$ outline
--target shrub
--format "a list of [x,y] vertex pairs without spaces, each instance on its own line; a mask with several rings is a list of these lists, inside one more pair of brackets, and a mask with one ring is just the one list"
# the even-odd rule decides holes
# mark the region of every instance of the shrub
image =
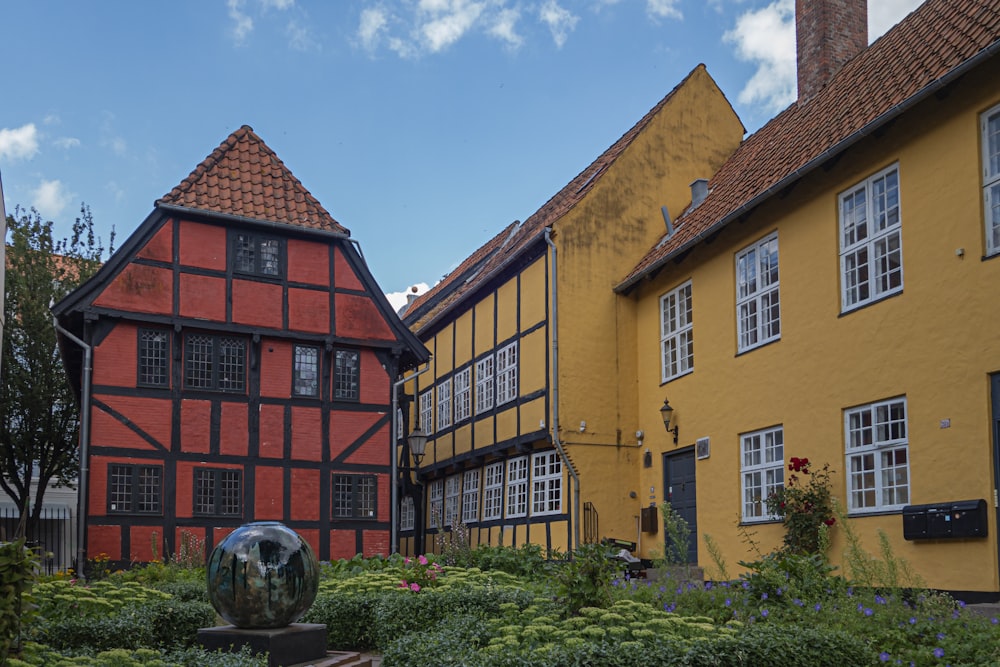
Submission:
[[751,627],[737,637],[729,636],[720,636],[693,644],[685,656],[683,664],[701,667],[742,667],[746,665],[767,665],[771,667],[842,667],[846,665],[864,665],[873,663],[873,655],[864,640],[840,631],[791,625],[758,624]]
[[22,625],[30,619],[31,612],[30,601],[24,599],[31,590],[37,577],[38,563],[36,554],[27,546],[23,537],[14,541],[0,544],[0,581],[3,585],[0,589],[0,665],[4,664],[12,648],[16,648],[19,642]]
[[785,484],[766,498],[765,503],[769,513],[782,519],[785,527],[784,543],[786,551],[795,554],[813,554],[822,552],[821,546],[828,545],[828,540],[824,541],[824,532],[835,523],[835,507],[830,485],[831,472],[828,463],[817,471],[810,471],[811,464],[807,458],[791,457],[788,467],[792,473]]
[[618,564],[613,559],[612,551],[606,546],[598,544],[586,544],[578,547],[570,561],[561,564],[556,571],[556,580],[560,599],[565,603],[569,611],[574,612],[585,606],[608,606],[611,602],[611,583]]
[[327,626],[328,646],[340,650],[368,650],[374,647],[372,632],[374,626],[373,609],[380,594],[370,593],[352,594],[320,593],[300,622],[323,624]]

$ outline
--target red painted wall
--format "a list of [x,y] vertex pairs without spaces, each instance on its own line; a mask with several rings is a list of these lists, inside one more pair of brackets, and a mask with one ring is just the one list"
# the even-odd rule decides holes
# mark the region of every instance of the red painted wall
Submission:
[[329,284],[329,251],[327,246],[315,242],[296,239],[289,239],[287,243],[288,271],[288,281],[326,286]]
[[292,460],[322,461],[322,416],[319,408],[292,407]]
[[224,278],[181,273],[180,278],[180,314],[185,317],[207,320],[224,320],[226,303],[226,284]]
[[353,530],[339,530],[335,529],[330,531],[330,556],[331,560],[352,558],[357,554],[356,543],[356,532]]
[[227,233],[224,227],[209,225],[187,221],[180,222],[179,241],[180,260],[182,265],[220,271],[226,271],[227,241]]
[[261,396],[279,398],[287,398],[291,396],[293,353],[293,343],[276,339],[263,339],[261,345],[261,375],[260,390]]
[[[320,520],[322,512],[327,509],[320,504],[320,470],[294,469],[291,474],[292,479],[290,516],[292,520],[313,521]],[[315,547],[319,546],[318,540],[311,543]]]
[[329,301],[329,295],[325,292],[303,289],[289,288],[289,330],[316,333],[328,333],[330,328],[329,319],[330,306]]
[[132,324],[117,324],[112,331],[93,350],[93,383],[99,385],[134,386],[137,380],[137,352],[138,348],[137,327]]
[[247,404],[223,402],[221,407],[220,430],[220,454],[227,455],[246,456],[248,452],[248,441],[249,437],[248,424],[248,408]]
[[237,279],[233,279],[232,284],[233,301],[232,308],[232,316],[233,322],[267,327],[277,329],[282,328],[283,318],[282,311],[283,295],[283,289],[280,285]]
[[[282,491],[284,487],[283,480],[283,469],[279,467],[261,467],[256,468],[255,489],[255,505],[253,515],[255,521],[268,520],[283,520],[283,506]],[[249,511],[244,514],[249,516]]]
[[336,293],[335,298],[337,335],[350,338],[382,340],[387,341],[394,338],[391,330],[372,300],[366,296],[361,296],[350,294]]
[[211,402],[207,400],[184,399],[181,403],[181,449],[186,452],[208,453],[210,449],[211,415]]
[[[128,419],[134,427],[145,433],[165,448],[169,448],[171,440],[171,403],[168,395],[164,395],[163,399],[95,394],[95,398]],[[124,424],[116,417],[103,410],[95,404],[91,410],[91,439],[94,444],[100,446],[125,447],[152,451],[156,448],[135,431]]]
[[87,543],[87,559],[93,559],[105,553],[113,561],[122,560],[121,553],[121,530],[120,526],[96,525],[90,524],[88,528]]
[[[363,433],[383,416],[378,414],[350,411],[330,411],[330,459],[336,459],[349,446],[355,442]],[[385,440],[386,448],[389,440]]]
[[341,289],[360,290],[364,289],[362,282],[352,268],[340,248],[335,248],[334,253],[334,273],[336,287]]
[[259,456],[263,458],[283,458],[284,454],[284,405],[260,405]]
[[171,262],[173,253],[173,232],[174,224],[172,220],[167,219],[162,226],[145,245],[137,253],[137,257],[164,262]]
[[121,272],[94,301],[96,305],[104,307],[142,313],[167,314],[172,313],[172,272],[166,269],[136,264],[129,264]]

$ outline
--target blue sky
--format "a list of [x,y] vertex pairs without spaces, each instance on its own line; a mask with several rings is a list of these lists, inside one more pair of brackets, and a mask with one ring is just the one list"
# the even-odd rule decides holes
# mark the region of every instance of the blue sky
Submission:
[[[0,166],[6,210],[35,207],[64,236],[85,202],[105,242],[113,225],[119,245],[153,209],[153,202],[174,187],[233,130],[248,123],[338,221],[351,230],[382,289],[395,299],[412,284],[432,285],[512,220],[527,218],[625,132],[699,63],[705,63],[751,133],[795,98],[793,0],[181,0],[175,2],[0,0],[3,105],[0,109]],[[919,4],[921,0],[869,0],[869,33],[872,41]]]

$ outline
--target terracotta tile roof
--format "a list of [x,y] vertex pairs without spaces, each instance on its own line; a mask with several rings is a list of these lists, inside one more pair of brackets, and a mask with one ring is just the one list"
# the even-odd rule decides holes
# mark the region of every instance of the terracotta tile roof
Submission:
[[804,104],[794,103],[744,141],[710,181],[708,197],[698,207],[678,218],[674,235],[661,241],[646,255],[616,289],[624,292],[668,261],[679,256],[703,238],[737,218],[843,150],[965,71],[963,67],[1000,51],[1000,0],[929,0],[848,63],[830,81],[825,88]]
[[349,235],[349,231],[334,219],[249,126],[244,125],[230,135],[178,185],[155,203],[181,207],[340,233]]
[[[417,334],[474,291],[543,237],[545,228],[550,227],[565,215],[588,194],[604,173],[636,138],[678,90],[698,71],[706,68],[701,63],[695,69],[618,140],[526,220],[514,230],[511,225],[476,251],[457,268],[431,289],[412,303],[402,319]],[[484,258],[472,279],[457,280],[472,265],[477,265],[477,258]]]

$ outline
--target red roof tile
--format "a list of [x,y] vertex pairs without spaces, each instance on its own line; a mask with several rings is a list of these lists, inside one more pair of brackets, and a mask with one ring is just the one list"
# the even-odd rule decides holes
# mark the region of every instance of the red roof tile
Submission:
[[[542,238],[545,229],[552,226],[588,194],[604,173],[636,138],[671,98],[695,73],[706,68],[703,64],[697,66],[692,72],[619,139],[516,229],[510,226],[476,251],[457,268],[410,306],[404,315],[404,321],[414,332],[419,332],[484,283]],[[472,278],[456,279],[467,271],[474,259],[486,257]]]
[[793,104],[744,141],[710,181],[708,197],[696,208],[679,217],[674,235],[661,240],[639,263],[616,289],[623,292],[671,259],[678,256],[707,235],[734,220],[891,119],[964,71],[964,67],[980,54],[984,56],[1000,52],[1000,0],[929,0],[843,67],[818,94],[806,102]]
[[245,125],[228,136],[186,179],[155,203],[175,206],[346,234],[351,233],[335,220],[288,169],[272,150],[255,134],[251,127]]

